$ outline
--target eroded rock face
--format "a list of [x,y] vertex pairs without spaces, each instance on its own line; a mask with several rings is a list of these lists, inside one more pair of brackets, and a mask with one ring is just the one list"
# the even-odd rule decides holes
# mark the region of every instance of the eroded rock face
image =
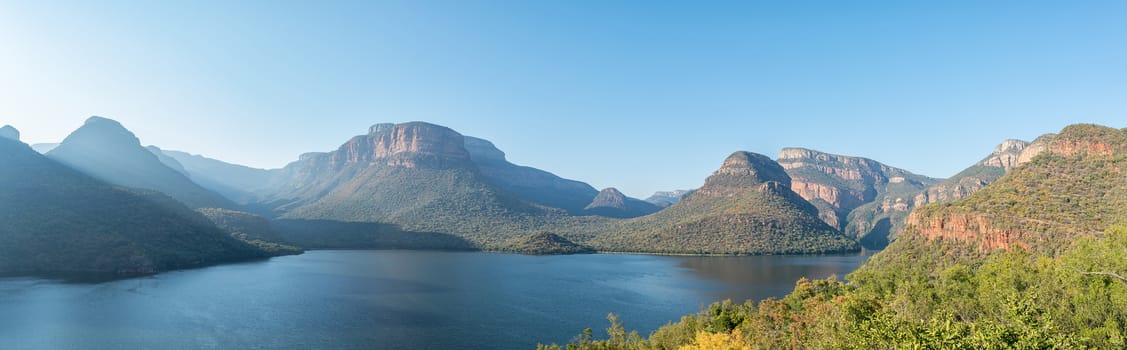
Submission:
[[626,196],[615,188],[611,187],[602,190],[585,209],[602,208],[609,208],[626,209]]
[[1002,168],[1007,171],[1013,167],[1018,165],[1021,153],[1029,144],[1029,142],[1013,139],[1009,139],[996,146],[992,154],[979,162],[980,165]]
[[2,127],[0,127],[0,138],[4,138],[16,141],[20,141],[20,134],[18,130],[13,127],[9,125],[5,125]]
[[1029,248],[1028,235],[1025,231],[1013,229],[1005,229],[997,227],[994,223],[997,219],[980,214],[945,214],[922,218],[916,213],[909,215],[908,225],[913,228],[914,233],[931,241],[938,240],[952,240],[966,244],[975,244],[981,252],[1003,249],[1008,250],[1015,247]]
[[423,122],[411,122],[399,124],[378,124],[371,127],[368,134],[353,138],[329,155],[329,165],[335,168],[346,164],[382,162],[390,166],[407,168],[424,167],[442,168],[457,164],[463,164],[470,159],[469,154],[464,147],[464,139],[462,135],[448,128]]
[[[907,211],[910,203],[904,204],[905,200],[899,197],[887,197],[891,193],[901,196],[902,192],[921,189],[937,180],[913,174],[907,171],[886,165],[871,159],[838,155],[800,148],[786,148],[779,152],[779,163],[792,178],[791,189],[819,209],[819,218],[831,226],[850,234],[863,234],[869,231],[878,215],[891,211]],[[862,209],[868,212],[863,215],[852,215],[853,211]],[[867,204],[876,202],[890,202],[879,203],[875,206]],[[846,221],[856,221],[854,226]]]

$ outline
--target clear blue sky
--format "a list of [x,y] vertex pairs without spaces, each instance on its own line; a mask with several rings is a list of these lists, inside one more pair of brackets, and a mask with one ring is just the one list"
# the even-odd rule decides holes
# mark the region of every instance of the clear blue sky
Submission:
[[329,151],[378,122],[428,121],[494,141],[516,163],[537,167],[601,187],[614,186],[641,198],[655,190],[698,187],[731,151],[747,150],[775,157],[781,147],[800,146],[841,154],[864,156],[926,175],[946,178],[978,160],[1005,138],[1029,139],[1079,121],[1127,127],[1127,1],[557,1],[551,0],[453,1],[20,1],[0,0],[0,123],[19,127],[28,143],[59,141],[91,114],[117,119],[138,134],[142,142],[259,167],[280,167],[307,151]]

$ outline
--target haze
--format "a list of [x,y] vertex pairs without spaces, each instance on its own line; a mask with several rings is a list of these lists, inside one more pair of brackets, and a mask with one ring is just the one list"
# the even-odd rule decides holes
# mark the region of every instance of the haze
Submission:
[[1127,90],[1127,3],[1111,1],[1070,2],[825,2],[818,6],[760,2],[662,3],[631,1],[377,1],[324,3],[267,1],[119,2],[0,2],[0,123],[18,127],[27,143],[58,142],[92,114],[119,119],[147,143],[262,168],[278,168],[305,152],[331,150],[378,122],[428,121],[495,142],[515,163],[537,167],[600,187],[615,186],[632,196],[645,197],[654,191],[697,187],[728,153],[742,149],[774,156],[781,147],[800,146],[840,154],[863,156],[929,176],[948,177],[987,154],[993,146],[1008,138],[1033,139],[1041,133],[1078,122],[1123,125]]

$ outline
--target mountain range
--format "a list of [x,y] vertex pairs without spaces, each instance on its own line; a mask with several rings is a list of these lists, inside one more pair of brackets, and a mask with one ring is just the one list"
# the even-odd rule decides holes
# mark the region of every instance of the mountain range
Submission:
[[[330,248],[481,249],[537,253],[601,251],[706,254],[790,254],[840,252],[884,248],[903,231],[932,227],[950,228],[972,220],[928,215],[935,204],[964,200],[1002,180],[1008,172],[1037,158],[1040,153],[1068,148],[1063,140],[1077,139],[1071,129],[1030,142],[1006,140],[985,158],[950,179],[938,179],[916,174],[863,157],[845,156],[801,148],[784,148],[775,159],[741,150],[730,155],[699,189],[656,193],[645,201],[631,198],[612,187],[600,191],[581,181],[565,179],[543,170],[512,164],[492,142],[429,123],[377,124],[332,151],[303,154],[282,169],[255,169],[184,152],[144,146],[123,125],[107,118],[94,117],[42,156],[16,140],[22,159],[39,158],[91,181],[150,200],[199,210],[178,213],[209,222],[208,230],[215,230],[263,255],[300,253],[301,247]],[[12,141],[20,137],[15,128],[4,127],[0,135]],[[1099,134],[1099,130],[1076,126],[1084,132]],[[1074,144],[1073,149],[1103,148]],[[173,267],[191,264],[156,265]]]

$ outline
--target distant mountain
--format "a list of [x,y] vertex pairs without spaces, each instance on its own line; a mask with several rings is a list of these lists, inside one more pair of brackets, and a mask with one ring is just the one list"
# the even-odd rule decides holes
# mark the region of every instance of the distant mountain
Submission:
[[1018,165],[1021,153],[1029,144],[1029,142],[1018,140],[1006,140],[997,146],[992,153],[974,165],[947,179],[926,189],[917,196],[914,201],[915,206],[921,206],[926,204],[943,202],[962,198],[981,189],[1001,177],[1008,171]]
[[164,154],[162,150],[155,146],[147,146],[146,149],[155,156],[161,163],[170,168],[185,176],[190,176],[190,175],[180,162],[175,159]]
[[269,254],[232,238],[201,215],[170,198],[156,192],[114,187],[45,157],[24,144],[7,138],[0,138],[0,201],[0,275],[102,274],[119,275],[146,274],[166,270],[265,257]]
[[354,137],[334,152],[305,154],[282,170],[280,191],[264,202],[284,219],[294,220],[383,223],[396,225],[407,231],[445,233],[463,236],[484,247],[499,247],[515,234],[530,232],[543,227],[546,220],[567,215],[564,210],[534,204],[496,186],[484,176],[466,148],[464,136],[448,128],[423,122],[412,122],[400,124],[379,124],[370,128],[368,134]]
[[607,234],[594,240],[592,244],[605,250],[668,253],[771,254],[841,252],[858,250],[857,242],[845,236],[818,218],[818,209],[790,189],[791,179],[778,163],[762,155],[742,151],[731,154],[723,163],[722,167],[706,180],[704,186],[671,206],[654,214],[620,222]]
[[516,195],[525,200],[545,206],[565,209],[570,213],[579,215],[584,213],[584,209],[600,191],[583,182],[561,178],[551,173],[535,168],[515,165],[506,160],[505,153],[495,147],[490,141],[474,137],[464,136],[464,145],[472,161],[486,180],[492,185]]
[[52,150],[57,147],[60,143],[39,143],[31,145],[31,148],[39,153],[44,154]]
[[71,134],[56,148],[47,153],[48,157],[101,180],[117,185],[158,191],[168,195],[193,208],[214,207],[231,208],[235,206],[231,201],[194,183],[182,173],[164,164],[151,152],[142,146],[136,136],[116,121],[99,117],[91,117],[78,129]]
[[792,178],[791,186],[800,195],[819,209],[819,217],[828,224],[852,237],[860,238],[867,248],[883,248],[893,228],[900,225],[910,210],[914,195],[941,180],[915,174],[866,158],[845,156],[798,148],[785,148],[780,152],[778,161]]
[[214,159],[179,151],[167,150],[161,150],[162,154],[176,161],[189,176],[192,181],[207,189],[218,193],[229,199],[239,203],[246,203],[256,200],[263,191],[275,184],[275,178],[282,171],[278,170],[266,170],[228,163]]
[[909,218],[905,233],[931,241],[947,241],[968,244],[975,251],[985,252],[1018,246],[1050,254],[1080,236],[1098,235],[1115,223],[1127,223],[1127,165],[1127,131],[1089,124],[1067,126],[1057,135],[1046,135],[1023,148],[1018,157],[1017,165],[1009,173],[982,189],[958,200],[919,207]]
[[7,139],[15,141],[20,141],[20,132],[15,128],[9,125],[5,125],[2,127],[0,127],[0,138]]
[[660,207],[666,207],[679,201],[684,196],[691,192],[691,190],[676,190],[672,191],[659,191],[644,200]]
[[662,208],[651,203],[628,197],[613,187],[602,190],[584,209],[584,212],[593,215],[618,218],[630,218],[642,216],[654,213]]

